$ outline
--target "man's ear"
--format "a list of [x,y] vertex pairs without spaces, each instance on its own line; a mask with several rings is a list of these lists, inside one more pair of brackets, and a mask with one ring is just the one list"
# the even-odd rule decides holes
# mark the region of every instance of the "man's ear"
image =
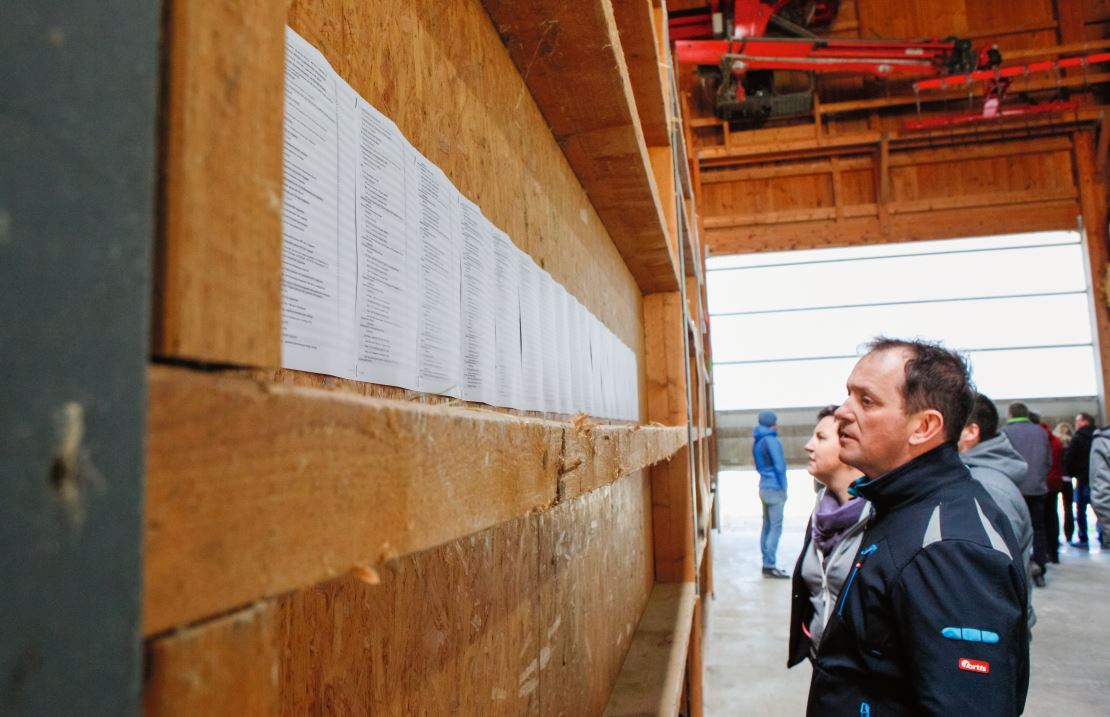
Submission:
[[943,415],[937,409],[926,409],[917,414],[917,422],[914,430],[909,437],[910,445],[918,446],[931,442],[938,436],[943,436],[945,428]]

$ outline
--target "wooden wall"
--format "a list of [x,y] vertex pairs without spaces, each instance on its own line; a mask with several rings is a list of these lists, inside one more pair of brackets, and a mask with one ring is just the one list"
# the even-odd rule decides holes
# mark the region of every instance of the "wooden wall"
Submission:
[[[404,442],[459,414],[447,399],[280,369],[280,339],[283,34],[286,23],[314,44],[361,95],[395,121],[406,136],[500,227],[637,353],[646,416],[644,308],[642,294],[479,1],[377,0],[202,2],[173,2],[167,20],[161,231],[156,283],[153,358],[177,367],[155,367],[147,492],[147,713],[152,715],[331,714],[597,714],[605,703],[654,579],[650,485],[645,466],[678,450],[685,427],[643,434],[652,449],[636,458],[636,428],[545,422],[510,427],[491,419],[484,429],[481,411],[466,414],[470,433],[452,434],[470,469],[444,472],[428,445]],[[429,481],[437,490],[366,491],[358,484],[382,480],[394,469],[396,485]],[[372,404],[379,396],[433,405],[431,414]],[[532,441],[530,449],[509,457],[503,432]],[[381,542],[382,522],[405,534],[404,544]],[[370,452],[374,441],[388,441],[396,462]],[[510,520],[487,506],[511,505],[518,511]],[[203,568],[187,580],[175,564]],[[575,457],[568,431],[586,442]],[[482,454],[503,467],[483,473]]]
[[444,546],[392,562],[375,585],[352,576],[292,592],[234,614],[154,640],[148,652],[150,678],[145,693],[148,714],[193,716],[222,714],[339,715],[582,715],[601,714],[651,586],[650,514],[644,474],[638,474],[545,513],[523,517]]

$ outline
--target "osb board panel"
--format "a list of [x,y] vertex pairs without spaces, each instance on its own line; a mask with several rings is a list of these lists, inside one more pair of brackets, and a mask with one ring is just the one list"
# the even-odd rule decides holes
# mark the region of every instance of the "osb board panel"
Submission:
[[362,96],[395,121],[412,143],[446,172],[454,184],[637,353],[642,353],[640,292],[479,2],[472,0],[444,3],[428,0],[235,2],[176,2],[170,15],[166,160],[166,227],[156,323],[160,329],[155,354],[223,363],[275,367],[280,361],[281,216],[284,27],[287,22],[317,47]]
[[149,439],[144,586],[144,631],[147,635],[233,609],[260,598],[318,582],[353,569],[372,572],[389,559],[444,543],[593,490],[673,454],[686,441],[685,428],[593,426],[520,418],[494,412],[381,400],[177,368],[155,367],[149,372]]
[[[646,478],[638,474],[540,515],[522,517],[452,543],[394,562],[375,585],[350,577],[287,594],[236,615],[152,640],[145,698],[147,715],[213,715],[255,714],[310,715],[599,715],[606,701],[651,588]],[[259,706],[261,711],[243,711],[245,706]]]
[[660,195],[653,175],[610,0],[583,0],[573,3],[550,0],[533,0],[527,4],[510,0],[482,0],[514,62],[620,252],[644,293],[675,290],[678,278],[674,260],[666,242]]
[[156,355],[242,365],[279,366],[280,360],[281,227],[284,23],[283,4],[267,0],[209,2],[174,2],[169,5],[166,36],[167,54],[162,170],[162,230],[157,247],[154,300],[152,352]]
[[[539,563],[544,590],[538,601],[547,630],[562,637],[551,645],[551,652],[540,654],[541,684],[571,686],[558,700],[544,699],[540,714],[546,716],[598,715],[604,709],[652,586],[650,490],[645,476],[640,474],[613,485],[606,500],[601,495],[595,502],[575,501],[540,517],[540,533],[554,538],[542,544]],[[565,530],[561,525],[570,513],[575,530]],[[588,560],[607,541],[612,541],[601,556]],[[587,672],[582,667],[589,664],[595,668]]]

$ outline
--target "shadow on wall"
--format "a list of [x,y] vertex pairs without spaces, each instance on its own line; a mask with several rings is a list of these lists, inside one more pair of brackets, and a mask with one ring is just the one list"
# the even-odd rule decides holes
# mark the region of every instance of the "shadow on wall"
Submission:
[[[716,431],[721,470],[754,468],[752,456],[752,432],[760,409],[754,410],[722,411],[716,413]],[[803,447],[811,435],[819,407],[780,409],[771,407],[779,417],[778,433],[784,449],[786,462],[790,466],[804,466],[808,459]],[[1061,421],[1072,422],[1077,412],[1088,412],[1098,416],[1099,409],[1096,397],[1029,399],[1027,403],[1032,410],[1041,412],[1050,427]],[[1003,417],[1011,400],[1003,400],[996,402]]]

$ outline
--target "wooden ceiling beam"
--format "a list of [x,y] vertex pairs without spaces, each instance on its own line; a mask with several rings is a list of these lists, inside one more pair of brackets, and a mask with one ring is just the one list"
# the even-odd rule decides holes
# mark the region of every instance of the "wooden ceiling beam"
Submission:
[[1000,234],[1075,229],[1079,210],[1076,200],[1056,200],[1040,203],[1010,204],[990,208],[968,207],[927,212],[892,213],[884,230],[878,217],[846,218],[838,224],[823,216],[807,221],[712,229],[707,229],[706,240],[712,255],[808,249],[995,235]]
[[669,93],[664,91],[660,70],[659,41],[654,19],[655,10],[651,0],[613,0],[612,4],[639,117],[647,146],[670,146],[670,130],[666,108],[666,98]]

